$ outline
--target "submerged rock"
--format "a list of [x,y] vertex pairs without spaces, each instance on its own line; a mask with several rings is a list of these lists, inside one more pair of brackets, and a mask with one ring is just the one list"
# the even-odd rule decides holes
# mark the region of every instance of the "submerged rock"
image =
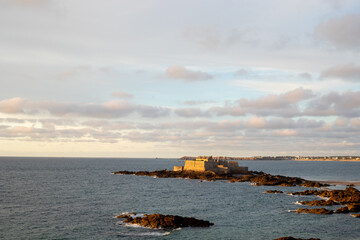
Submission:
[[123,215],[126,219],[123,221],[126,223],[140,225],[146,227],[157,229],[161,228],[164,229],[173,229],[181,227],[209,227],[215,224],[208,221],[196,219],[192,217],[183,217],[175,215],[164,215],[160,214],[155,214],[145,215],[141,217],[133,217],[130,215],[127,216]]
[[277,190],[268,190],[263,193],[271,193],[278,194],[283,193],[283,191]]
[[312,209],[304,208],[300,208],[295,212],[297,213],[301,213],[318,214],[325,215],[329,214],[333,214],[334,212],[331,210],[330,210],[323,208],[316,208]]

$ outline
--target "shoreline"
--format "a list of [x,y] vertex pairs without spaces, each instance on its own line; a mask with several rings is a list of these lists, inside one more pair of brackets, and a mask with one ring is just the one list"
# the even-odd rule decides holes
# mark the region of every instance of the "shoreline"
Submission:
[[330,162],[360,162],[360,160],[345,160],[341,159],[337,160],[323,159],[295,159],[293,160],[289,160],[292,161],[312,161],[317,162],[315,161]]

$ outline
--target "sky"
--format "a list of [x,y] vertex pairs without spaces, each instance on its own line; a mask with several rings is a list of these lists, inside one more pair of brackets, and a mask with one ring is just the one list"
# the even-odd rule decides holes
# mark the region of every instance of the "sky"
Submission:
[[297,156],[360,155],[360,0],[271,0],[106,0],[0,0],[0,156],[111,157],[173,157],[205,155],[226,156],[293,155]]

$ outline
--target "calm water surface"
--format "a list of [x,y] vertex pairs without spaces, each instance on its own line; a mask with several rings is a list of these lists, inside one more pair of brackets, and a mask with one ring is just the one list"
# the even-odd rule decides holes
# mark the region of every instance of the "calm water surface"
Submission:
[[[114,175],[110,173],[119,170],[146,170],[171,169],[175,165],[181,165],[183,162],[173,159],[131,159],[61,158],[11,158],[1,157],[0,162],[0,239],[271,239],[284,236],[290,236],[306,238],[315,237],[323,239],[360,239],[360,220],[346,215],[337,214],[326,216],[299,214],[287,212],[299,208],[293,203],[299,200],[317,199],[312,196],[292,196],[280,194],[262,194],[265,190],[280,189],[286,192],[305,190],[301,187],[288,188],[284,187],[256,187],[246,183],[230,183],[222,181],[212,182],[201,182],[197,180],[175,179],[165,179],[126,175]],[[360,181],[360,162],[305,162],[283,161],[240,161],[240,165],[247,166],[252,170],[291,176],[299,176],[307,179],[324,180]],[[124,212],[175,214],[205,219],[215,223],[213,227],[205,229],[186,228],[173,231],[154,230],[125,226],[113,217]]]

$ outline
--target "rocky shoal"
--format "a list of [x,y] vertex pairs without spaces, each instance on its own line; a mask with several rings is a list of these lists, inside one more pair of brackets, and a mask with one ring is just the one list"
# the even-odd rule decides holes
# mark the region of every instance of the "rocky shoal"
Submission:
[[191,217],[185,217],[174,215],[163,215],[158,213],[149,215],[137,216],[133,213],[134,214],[125,214],[117,216],[117,218],[125,218],[124,223],[140,225],[141,226],[156,229],[174,229],[182,227],[209,227],[215,224],[208,221],[198,219]]
[[259,186],[263,185],[270,186],[280,186],[291,187],[295,186],[314,187],[321,187],[330,186],[327,184],[323,184],[318,182],[305,180],[301,178],[295,177],[290,177],[278,175],[272,175],[262,172],[252,171],[247,174],[241,176],[229,174],[217,174],[213,172],[209,171],[204,172],[186,171],[177,171],[159,170],[150,172],[146,171],[140,171],[136,172],[132,171],[122,171],[114,172],[114,174],[136,175],[139,176],[149,176],[161,178],[178,178],[195,179],[211,181],[222,180],[227,180],[230,182],[250,182],[254,184]]
[[356,212],[354,213],[360,212],[360,191],[353,187],[348,187],[344,190],[308,190],[301,192],[294,192],[289,195],[314,195],[326,198],[329,200],[302,201],[298,203],[311,206],[326,206],[337,205],[341,204],[347,206],[338,208],[335,212],[331,210],[328,210],[324,208],[310,209],[299,208],[296,212],[299,213],[325,214],[340,213],[347,213]]

